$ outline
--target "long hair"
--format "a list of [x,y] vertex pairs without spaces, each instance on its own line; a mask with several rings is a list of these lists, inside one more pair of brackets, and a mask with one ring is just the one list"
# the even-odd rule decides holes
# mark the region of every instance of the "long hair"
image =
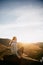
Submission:
[[12,44],[13,40],[16,42],[17,42],[17,38],[15,37],[13,37],[9,44],[10,46]]
[[16,40],[17,42],[17,38],[15,37],[14,36],[12,40]]

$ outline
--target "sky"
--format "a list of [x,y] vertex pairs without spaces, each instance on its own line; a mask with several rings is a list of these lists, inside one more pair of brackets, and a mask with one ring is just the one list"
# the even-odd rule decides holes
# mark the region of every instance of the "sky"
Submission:
[[43,0],[0,0],[0,38],[8,38],[12,39],[13,36],[16,36],[17,37],[17,41],[22,42],[43,42]]

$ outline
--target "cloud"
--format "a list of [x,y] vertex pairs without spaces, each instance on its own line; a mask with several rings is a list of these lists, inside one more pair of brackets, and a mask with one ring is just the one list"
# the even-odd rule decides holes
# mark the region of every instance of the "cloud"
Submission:
[[23,6],[16,8],[12,9],[8,10],[10,9],[4,11],[4,10],[0,12],[1,16],[1,22],[5,23],[4,22],[7,24],[8,22],[8,24],[11,23],[15,23],[16,22],[20,23],[23,22],[21,23],[25,22],[23,23],[27,22],[25,23],[30,22],[38,22],[39,21],[40,23],[40,19],[42,22],[43,14],[42,16],[42,11],[43,9],[39,7],[40,8],[31,6],[29,8],[29,5],[25,6]]
[[37,41],[43,41],[43,12],[42,14],[43,9],[39,6],[35,6],[35,7],[31,5],[30,6],[28,5],[21,6],[19,5],[18,7],[11,9],[11,8],[7,10],[5,9],[1,11],[0,10],[1,17],[0,21],[1,19],[0,23],[1,21],[0,28],[0,37],[6,37],[11,38],[13,36],[17,36],[18,37],[18,41],[32,41],[30,42]]

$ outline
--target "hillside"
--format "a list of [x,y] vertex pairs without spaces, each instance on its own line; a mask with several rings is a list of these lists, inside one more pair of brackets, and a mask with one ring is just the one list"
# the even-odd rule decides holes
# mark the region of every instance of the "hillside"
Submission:
[[5,59],[3,57],[6,55],[11,55],[12,54],[10,48],[9,50],[10,46],[8,47],[2,44],[0,44],[0,60],[1,60]]
[[[13,63],[14,65],[15,63],[19,63],[18,65],[26,65],[27,64],[28,65],[36,64],[36,65],[39,64],[39,62],[36,62],[31,60],[27,60],[22,58],[22,59],[19,59],[16,55],[12,55],[11,50],[9,49],[10,46],[9,46],[10,39],[0,39],[0,64],[2,62],[2,63],[8,63],[9,64],[9,63]],[[21,43],[21,42],[18,42],[18,46],[20,48],[23,46],[24,47],[24,53],[28,55],[28,57],[32,58],[32,59],[40,60],[43,57],[43,42],[41,43],[41,42],[39,42],[34,44],[32,42],[30,45],[29,43]],[[1,61],[2,59],[3,61]],[[17,59],[15,60],[15,59]],[[21,64],[20,64],[21,63]]]
[[8,46],[9,46],[10,39],[5,39],[7,38],[3,39],[5,38],[0,38],[0,44],[2,44]]
[[11,55],[11,50],[9,48],[11,47],[9,45],[10,39],[6,39],[0,38],[0,60],[6,55]]
[[30,44],[26,44],[25,42],[24,46],[24,50],[25,48],[24,53],[26,53],[29,57],[34,58],[40,60],[41,57],[43,57],[43,43],[38,44],[40,43],[32,44],[34,43]]

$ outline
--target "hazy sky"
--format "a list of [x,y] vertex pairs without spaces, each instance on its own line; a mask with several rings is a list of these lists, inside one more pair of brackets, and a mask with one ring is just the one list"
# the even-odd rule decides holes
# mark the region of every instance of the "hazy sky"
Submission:
[[42,43],[43,39],[43,0],[0,0],[0,38],[12,38],[13,36],[17,36],[18,41],[27,42],[40,42],[41,41]]

